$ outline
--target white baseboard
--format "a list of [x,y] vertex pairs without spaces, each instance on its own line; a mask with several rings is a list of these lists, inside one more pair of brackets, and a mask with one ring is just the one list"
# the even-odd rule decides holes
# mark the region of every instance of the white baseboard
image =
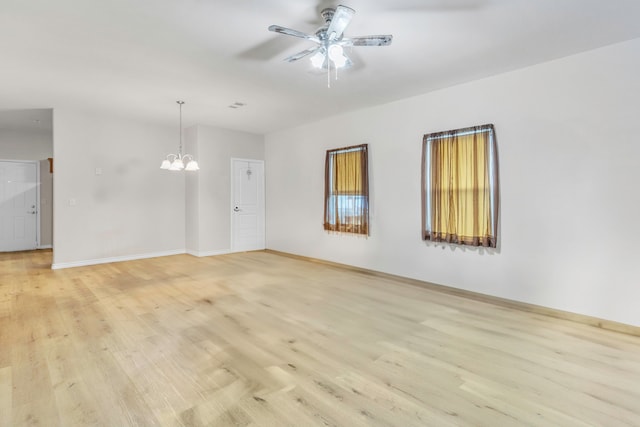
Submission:
[[45,249],[51,249],[53,248],[52,245],[39,245],[36,249],[40,250]]
[[186,253],[198,257],[205,257],[210,256],[223,255],[232,253],[233,252],[229,249],[224,249],[226,250],[205,251],[197,251],[187,250]]
[[94,265],[101,264],[136,260],[184,254],[187,252],[183,249],[179,250],[152,253],[123,256],[104,258],[86,260],[60,263],[54,263],[51,267],[52,270]]

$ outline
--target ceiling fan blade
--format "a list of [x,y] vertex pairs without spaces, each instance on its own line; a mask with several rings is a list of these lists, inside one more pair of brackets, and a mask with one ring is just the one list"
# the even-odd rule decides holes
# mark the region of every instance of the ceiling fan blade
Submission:
[[327,31],[327,36],[330,41],[336,40],[340,40],[345,30],[351,21],[355,13],[355,10],[345,6],[339,4],[336,8]]
[[340,44],[347,46],[386,46],[391,44],[393,37],[392,35],[372,35],[368,36],[362,36],[347,38],[343,38]]
[[303,58],[309,55],[314,53],[320,49],[322,48],[318,47],[315,47],[317,48],[310,48],[290,56],[284,59],[284,61],[291,62],[293,62]]
[[291,36],[301,38],[315,42],[320,44],[320,40],[314,35],[307,34],[300,31],[276,25],[272,25],[268,27],[269,31]]

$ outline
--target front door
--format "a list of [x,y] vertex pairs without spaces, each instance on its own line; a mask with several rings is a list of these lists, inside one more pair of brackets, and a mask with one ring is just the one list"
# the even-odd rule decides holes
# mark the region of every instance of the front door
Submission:
[[0,251],[16,251],[36,249],[37,245],[37,166],[36,162],[0,161]]
[[232,159],[232,213],[232,250],[236,252],[243,251],[260,250],[265,248],[265,209],[264,186],[264,160],[255,160]]

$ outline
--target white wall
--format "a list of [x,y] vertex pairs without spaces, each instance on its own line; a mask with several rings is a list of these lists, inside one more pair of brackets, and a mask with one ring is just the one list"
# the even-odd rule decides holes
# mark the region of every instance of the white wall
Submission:
[[[112,260],[185,252],[185,179],[183,174],[173,174],[158,168],[166,153],[175,152],[177,146],[175,126],[161,126],[132,121],[127,118],[56,108],[54,112],[54,267],[63,267]],[[101,175],[96,174],[97,167],[103,171]],[[75,206],[69,204],[73,199]]]
[[[200,171],[184,171],[186,181],[185,206],[185,229],[186,251],[196,256],[200,245],[200,237],[199,233],[200,225],[200,200]],[[198,126],[194,126],[185,130],[184,134],[185,142],[185,153],[190,154],[200,163],[202,163],[198,150]]]
[[[637,119],[640,115],[640,39],[381,106],[266,135],[267,193],[267,248],[348,264],[501,297],[640,326],[640,298],[638,248],[640,237],[640,194],[635,187],[640,181]],[[420,238],[420,166],[422,134],[493,122],[496,127],[499,153],[501,192],[501,240],[498,250],[482,250],[424,243]],[[324,150],[367,142],[370,148],[371,235],[368,239],[327,233],[322,230]]]
[[190,153],[197,153],[197,159],[201,169],[194,175],[187,178],[187,219],[187,249],[189,253],[200,256],[227,252],[231,251],[231,158],[239,158],[264,160],[264,137],[260,135],[205,126],[197,126],[197,130],[187,137],[187,146]]
[[44,131],[28,129],[20,130],[0,129],[0,159],[13,160],[41,160],[51,158],[53,154],[53,144],[52,133],[49,131]]

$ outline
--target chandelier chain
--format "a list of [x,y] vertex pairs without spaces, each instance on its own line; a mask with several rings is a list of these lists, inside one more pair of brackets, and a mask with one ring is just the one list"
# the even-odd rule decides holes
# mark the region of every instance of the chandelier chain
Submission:
[[178,153],[179,157],[182,157],[183,146],[183,142],[182,137],[183,139],[182,122],[182,107],[185,102],[180,100],[176,102],[179,104],[179,149]]

